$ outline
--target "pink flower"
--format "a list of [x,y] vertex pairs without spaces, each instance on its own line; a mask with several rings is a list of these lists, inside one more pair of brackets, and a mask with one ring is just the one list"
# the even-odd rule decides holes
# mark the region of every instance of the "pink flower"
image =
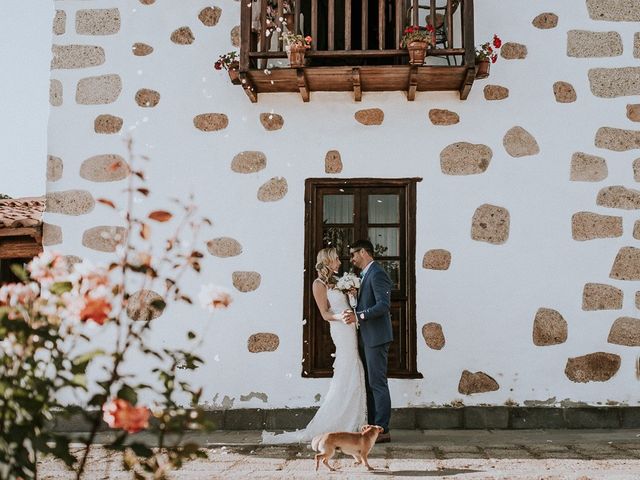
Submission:
[[32,282],[28,284],[15,283],[8,284],[0,287],[0,306],[8,306],[12,307],[23,306],[34,301],[38,297],[39,291],[39,287],[37,283]]
[[211,312],[217,309],[228,307],[232,301],[232,297],[227,289],[211,284],[203,285],[198,296],[201,306]]
[[103,420],[112,428],[122,429],[130,433],[135,433],[143,429],[148,428],[148,421],[150,414],[150,410],[145,407],[135,407],[127,401],[122,399],[116,398],[104,404],[102,408],[103,412]]

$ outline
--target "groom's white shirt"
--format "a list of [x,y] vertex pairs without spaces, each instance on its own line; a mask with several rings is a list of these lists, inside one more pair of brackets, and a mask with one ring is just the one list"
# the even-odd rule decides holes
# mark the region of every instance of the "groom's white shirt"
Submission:
[[373,262],[373,260],[367,264],[364,268],[361,273],[361,277],[363,280],[368,270],[371,266]]

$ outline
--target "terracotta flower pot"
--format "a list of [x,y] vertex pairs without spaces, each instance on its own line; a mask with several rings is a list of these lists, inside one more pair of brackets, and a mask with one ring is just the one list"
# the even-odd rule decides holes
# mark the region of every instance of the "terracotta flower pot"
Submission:
[[489,77],[490,67],[490,62],[487,58],[486,60],[482,60],[476,61],[475,69],[475,79],[481,79]]
[[428,46],[427,42],[418,41],[414,41],[407,44],[407,48],[409,55],[409,64],[414,65],[423,65],[426,55],[427,47]]
[[291,68],[299,68],[304,67],[305,57],[306,48],[301,45],[289,45],[286,49]]

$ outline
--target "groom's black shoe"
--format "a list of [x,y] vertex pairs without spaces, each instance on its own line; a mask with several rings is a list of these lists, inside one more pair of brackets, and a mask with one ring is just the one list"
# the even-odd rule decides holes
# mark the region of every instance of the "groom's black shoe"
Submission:
[[380,443],[387,443],[391,442],[391,437],[389,432],[385,432],[387,433],[383,433],[379,434],[377,438],[375,443],[377,444]]

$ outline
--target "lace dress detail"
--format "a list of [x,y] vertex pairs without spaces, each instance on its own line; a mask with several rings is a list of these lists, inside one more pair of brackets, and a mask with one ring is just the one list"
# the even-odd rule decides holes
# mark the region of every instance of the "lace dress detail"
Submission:
[[[347,325],[340,321],[330,321],[330,332],[332,340],[336,347],[335,358],[333,365],[334,373],[328,390],[319,409],[305,429],[277,434],[270,432],[263,431],[262,438],[262,444],[276,444],[310,442],[313,437],[326,432],[339,431],[359,431],[360,427],[366,423],[366,392],[363,367],[358,352],[357,332],[354,324]],[[328,289],[327,294],[331,312],[340,313],[350,307],[346,297],[340,290]]]

